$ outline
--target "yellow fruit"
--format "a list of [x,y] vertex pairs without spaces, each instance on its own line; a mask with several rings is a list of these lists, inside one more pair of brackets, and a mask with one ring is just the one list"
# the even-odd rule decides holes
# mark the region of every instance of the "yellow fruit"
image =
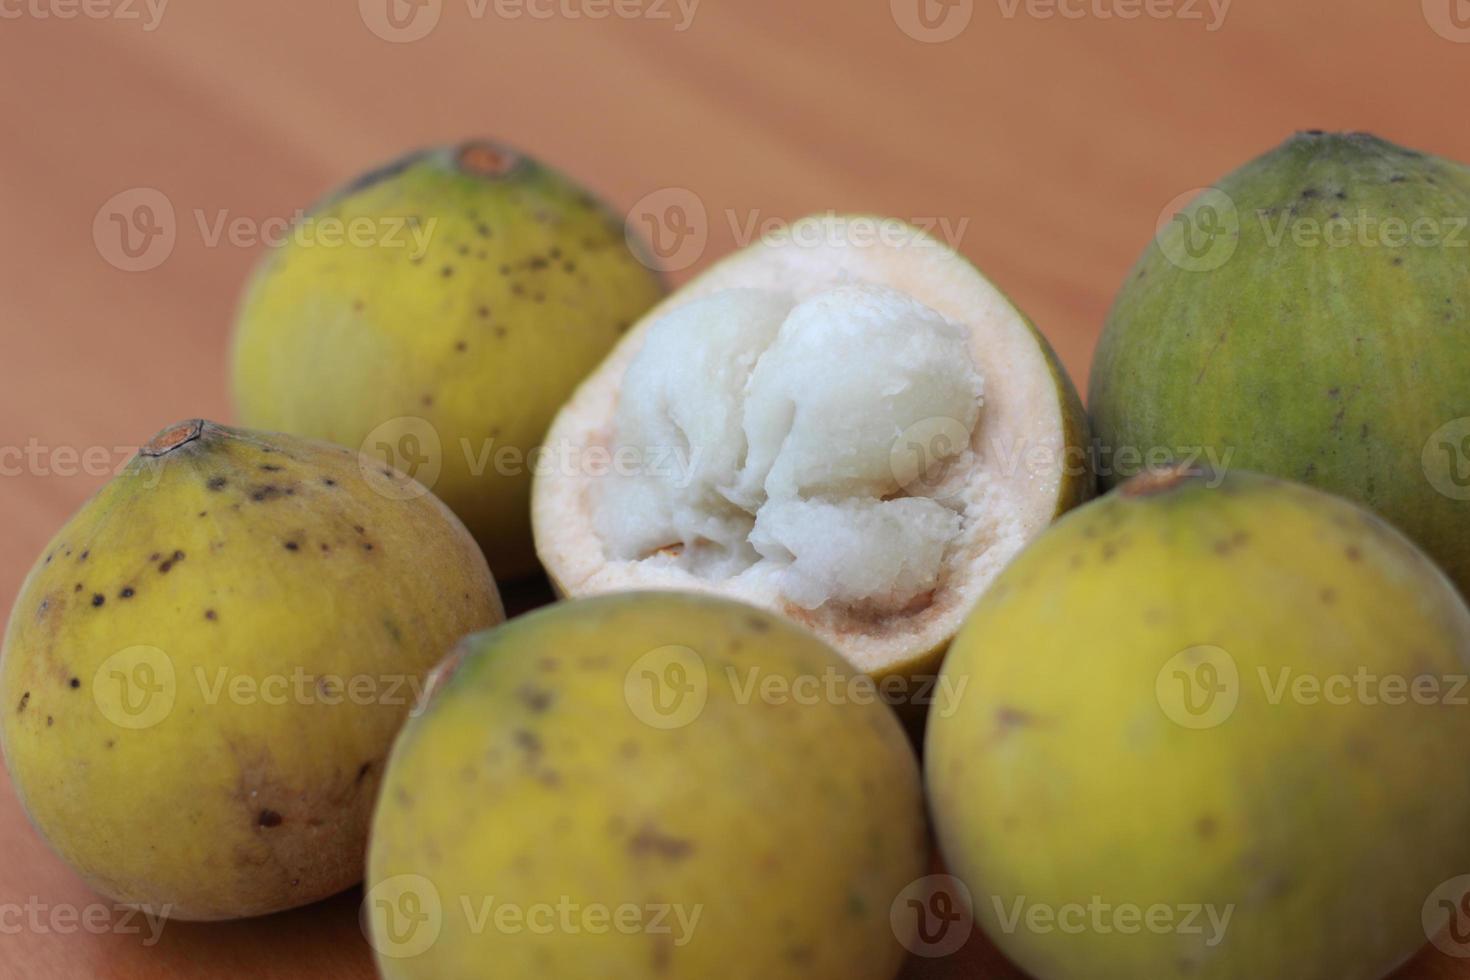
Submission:
[[25,582],[10,618],[0,668],[3,747],[11,779],[33,822],[53,848],[103,895],[180,919],[220,919],[267,913],[320,899],[359,881],[372,802],[389,747],[429,669],[459,637],[504,618],[494,582],[472,538],[446,508],[407,478],[343,448],[194,421],[163,431],[61,529]]
[[957,636],[943,674],[968,683],[961,711],[931,719],[925,764],[930,801],[945,858],[974,894],[976,918],[1004,951],[1038,979],[1180,978],[1234,980],[1379,978],[1421,946],[1455,901],[1437,903],[1438,886],[1470,870],[1470,688],[1470,614],[1448,581],[1411,543],[1365,510],[1307,487],[1242,472],[1223,477],[1181,469],[1150,473],[1060,521],[1002,575]]
[[313,210],[289,242],[263,259],[242,302],[234,345],[233,387],[243,424],[337,442],[384,458],[428,486],[453,509],[479,541],[502,582],[535,570],[529,514],[533,454],[558,407],[628,327],[664,294],[660,278],[629,249],[621,220],[573,182],[502,145],[474,142],[416,153],[353,182]]
[[559,462],[539,470],[532,500],[537,551],[552,580],[569,596],[648,588],[710,591],[777,611],[814,631],[864,672],[903,679],[934,671],[966,612],[1005,564],[1056,517],[1092,494],[1085,419],[1073,387],[1045,341],[1020,311],[966,259],[938,240],[896,219],[818,214],[725,259],[646,315],[560,411],[546,441]]
[[[873,698],[870,684],[816,638],[770,614],[730,601],[677,593],[629,593],[561,604],[469,638],[432,682],[432,698],[395,745],[372,830],[365,910],[380,969],[387,979],[467,980],[470,977],[889,979],[903,958],[889,907],[925,867],[924,823],[914,756],[892,713]],[[846,682],[869,684],[860,694]]]

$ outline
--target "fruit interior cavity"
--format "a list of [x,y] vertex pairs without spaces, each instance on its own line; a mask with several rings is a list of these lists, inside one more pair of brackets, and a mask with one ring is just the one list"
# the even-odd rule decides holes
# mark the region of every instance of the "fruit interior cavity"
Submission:
[[969,443],[980,416],[983,384],[968,349],[968,331],[900,290],[859,283],[834,287],[799,303],[777,291],[731,288],[681,306],[655,323],[624,377],[615,416],[615,466],[596,506],[596,525],[610,559],[676,566],[705,579],[735,579],[811,610],[829,603],[877,613],[898,611],[922,602],[943,581],[947,556],[966,528],[965,502],[954,492],[975,464]]

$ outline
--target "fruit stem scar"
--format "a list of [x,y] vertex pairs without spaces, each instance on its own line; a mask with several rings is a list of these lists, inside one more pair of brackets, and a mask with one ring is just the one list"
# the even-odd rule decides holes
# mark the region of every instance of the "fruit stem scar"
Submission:
[[1149,469],[1126,481],[1119,490],[1124,497],[1142,497],[1167,492],[1194,478],[1205,476],[1206,472],[1201,468],[1192,464],[1176,464],[1171,466]]
[[466,143],[458,149],[456,163],[462,171],[470,175],[486,177],[500,177],[510,172],[519,160],[515,154],[492,143],[481,141]]
[[140,449],[140,453],[145,456],[152,457],[162,456],[200,437],[204,429],[205,421],[201,419],[193,419],[170,427],[161,432]]

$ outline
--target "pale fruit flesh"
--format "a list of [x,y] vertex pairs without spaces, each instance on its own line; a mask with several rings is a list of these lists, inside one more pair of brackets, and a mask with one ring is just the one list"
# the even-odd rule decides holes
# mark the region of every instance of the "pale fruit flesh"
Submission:
[[538,554],[557,588],[571,596],[647,588],[717,592],[783,613],[833,643],[853,664],[873,674],[914,674],[933,668],[964,613],[1004,565],[1053,518],[1091,494],[1085,422],[1075,393],[1042,337],[997,289],[956,252],[900,221],[827,215],[810,218],[719,263],[643,318],[559,413],[545,443],[557,461],[539,470],[532,505]]

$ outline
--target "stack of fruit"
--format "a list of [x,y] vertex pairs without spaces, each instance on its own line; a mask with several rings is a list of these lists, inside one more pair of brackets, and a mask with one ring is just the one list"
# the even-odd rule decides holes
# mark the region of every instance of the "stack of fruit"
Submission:
[[[1037,978],[1381,978],[1428,940],[1458,953],[1470,876],[1470,401],[1470,170],[1363,135],[1309,132],[1226,178],[1167,221],[1119,296],[1092,369],[1091,422],[1045,339],[978,271],[933,237],[894,219],[825,215],[804,219],[714,266],[670,297],[624,224],[577,186],[510,149],[482,142],[417,154],[354,182],[312,215],[423,232],[332,248],[290,243],[266,258],[244,299],[234,353],[241,430],[196,420],[167,428],[61,530],[32,571],[11,614],[0,671],[5,761],[27,810],[46,840],[102,894],[182,920],[254,916],[322,899],[366,877],[363,926],[385,977],[893,977],[906,953],[951,953],[972,922]],[[564,600],[506,624],[496,582],[522,582],[538,561]],[[922,778],[903,725],[926,726]],[[930,874],[930,824],[951,877]]]

